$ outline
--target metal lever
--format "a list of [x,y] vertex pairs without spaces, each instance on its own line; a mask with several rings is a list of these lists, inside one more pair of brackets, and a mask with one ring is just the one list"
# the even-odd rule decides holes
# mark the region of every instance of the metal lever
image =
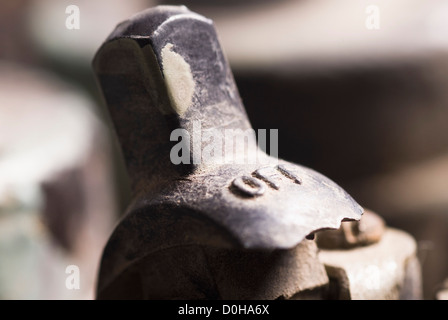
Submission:
[[[250,253],[295,250],[307,236],[320,229],[338,228],[343,219],[359,219],[363,210],[346,192],[329,179],[310,169],[268,156],[257,148],[256,140],[249,137],[246,153],[233,152],[233,161],[229,163],[220,157],[204,158],[201,152],[207,143],[194,140],[198,123],[202,133],[213,130],[223,133],[232,129],[237,138],[245,137],[245,132],[251,128],[227,62],[221,49],[212,21],[190,11],[186,7],[161,6],[143,12],[118,25],[96,54],[93,66],[117,133],[132,183],[134,196],[125,216],[113,233],[104,251],[99,279],[98,297],[114,297],[116,292],[131,287],[153,288],[151,293],[145,292],[144,297],[190,297],[188,291],[175,293],[163,286],[163,280],[141,275],[141,270],[176,269],[174,255],[196,248],[211,248]],[[188,144],[188,161],[174,164],[171,157],[176,142],[172,142],[172,133],[179,129],[192,138]],[[185,259],[183,269],[198,268],[188,276],[210,274],[215,284],[217,274],[203,267],[189,265]],[[222,297],[223,288],[212,289],[206,285],[202,286],[205,298]],[[210,259],[217,259],[220,254],[205,254]],[[248,297],[261,297],[252,291]]]

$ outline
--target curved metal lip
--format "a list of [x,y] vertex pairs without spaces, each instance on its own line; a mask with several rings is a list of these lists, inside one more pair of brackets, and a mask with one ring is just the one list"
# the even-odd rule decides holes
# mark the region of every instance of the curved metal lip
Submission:
[[201,15],[189,10],[186,6],[156,6],[158,7],[148,9],[141,12],[118,24],[114,31],[108,36],[105,42],[111,41],[122,38],[131,38],[136,39],[145,38],[145,39],[154,37],[167,25],[176,20],[181,19],[192,19],[201,21],[213,25],[213,21]]
[[[111,236],[104,252],[102,262],[98,290],[103,290],[113,283],[117,276],[142,259],[156,252],[174,247],[193,245],[229,248],[237,250],[286,250],[291,249],[306,239],[309,234],[324,229],[338,229],[343,220],[359,220],[364,210],[343,189],[324,176],[308,168],[280,160],[280,165],[286,165],[289,170],[293,167],[296,172],[302,173],[300,185],[290,185],[287,177],[279,182],[279,190],[286,190],[278,199],[286,211],[281,213],[272,201],[279,194],[275,188],[267,187],[266,194],[260,197],[246,198],[233,194],[230,187],[234,177],[244,174],[258,166],[245,166],[237,168],[223,176],[222,170],[226,171],[226,166],[206,170],[195,178],[183,178],[166,184],[159,193],[150,195],[143,193],[135,200]],[[293,195],[300,192],[309,193],[311,190],[299,190],[311,187],[319,184],[318,188],[310,192],[314,199],[319,199],[323,196],[330,196],[333,200],[323,201],[320,208],[311,204],[312,210],[302,211],[304,207],[291,207],[291,202],[284,201],[285,198],[294,199]],[[309,215],[320,214],[320,219],[309,219],[315,222],[303,225],[304,220],[301,214]],[[211,180],[221,180],[216,189],[210,190],[203,181]],[[272,206],[266,207],[261,197],[265,197]],[[285,185],[294,188],[287,191]],[[193,185],[205,187],[197,189]]]
[[[174,209],[175,215],[180,215],[184,210],[187,215],[206,221],[211,226],[224,232],[235,248],[250,249],[291,249],[311,234],[322,229],[338,229],[343,220],[360,220],[364,210],[348,193],[330,179],[311,169],[279,159],[278,163],[260,167],[269,169],[275,175],[272,179],[276,180],[277,184],[270,184],[255,175],[260,165],[246,165],[242,166],[226,165],[216,166],[177,180],[166,183],[157,193],[143,193],[135,200],[129,213],[124,219],[134,219],[135,212],[141,212],[148,208],[158,206],[167,208],[165,214],[169,215],[170,208]],[[242,177],[253,178],[262,189],[262,193],[256,190],[252,196],[234,190],[234,182]],[[295,181],[295,175],[300,176],[300,184]],[[281,170],[288,170],[294,175],[290,176]]]

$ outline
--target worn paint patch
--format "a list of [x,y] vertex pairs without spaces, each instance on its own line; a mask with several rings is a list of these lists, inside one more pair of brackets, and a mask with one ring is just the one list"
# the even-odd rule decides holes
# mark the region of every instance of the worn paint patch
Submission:
[[169,43],[164,46],[161,52],[163,72],[169,98],[173,108],[176,113],[181,116],[185,113],[192,103],[195,85],[189,64],[184,60],[182,56],[172,50],[173,44]]

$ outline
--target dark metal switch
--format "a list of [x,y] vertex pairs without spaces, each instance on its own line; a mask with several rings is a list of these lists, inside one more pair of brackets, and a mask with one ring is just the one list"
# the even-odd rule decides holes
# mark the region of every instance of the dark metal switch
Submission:
[[[315,242],[305,238],[317,230],[338,227],[343,219],[360,219],[363,210],[344,190],[327,178],[311,169],[272,157],[261,151],[254,136],[248,133],[252,130],[212,22],[184,7],[160,6],[143,12],[118,25],[99,50],[94,60],[94,69],[118,136],[133,188],[133,201],[112,235],[104,251],[99,278],[98,298],[265,298],[290,297],[305,289],[325,285],[326,274],[315,256]],[[226,138],[229,131],[233,141],[245,141],[244,149],[227,148]],[[306,270],[306,264],[311,261],[317,266],[315,270]],[[222,138],[222,143],[215,143],[210,153],[211,139]]]

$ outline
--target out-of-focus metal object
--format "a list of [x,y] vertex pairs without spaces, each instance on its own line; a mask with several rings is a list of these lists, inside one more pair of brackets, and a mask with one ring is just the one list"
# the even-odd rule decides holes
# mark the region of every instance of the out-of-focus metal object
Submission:
[[439,300],[448,300],[448,279],[446,279],[443,283],[441,287],[437,290],[436,295],[436,299]]
[[355,221],[347,221],[342,223],[340,228],[336,230],[326,230],[328,231],[318,233],[317,238],[317,243],[320,248],[329,249],[345,249],[367,245],[379,242],[385,231],[385,222],[381,217],[369,210],[365,210],[362,219]]
[[[92,299],[94,295],[94,285],[100,254],[115,219],[115,211],[106,131],[93,112],[92,102],[84,95],[50,73],[37,69],[1,62],[0,68],[0,299]],[[71,290],[65,286],[68,275],[65,269],[72,264],[80,268],[79,289]]]
[[422,298],[420,266],[416,254],[416,242],[409,234],[393,229],[387,229],[378,243],[354,248],[333,250],[323,249],[319,251],[319,258],[325,265],[330,281],[329,299],[378,300],[393,299],[413,300]]
[[422,299],[422,281],[420,264],[417,257],[417,249],[415,240],[408,234],[402,231],[386,227],[382,218],[367,209],[360,221],[350,222],[342,222],[341,228],[337,230],[329,230],[318,232],[316,236],[318,245],[320,249],[319,258],[324,264],[330,281],[326,299],[381,300],[389,299],[413,300]]
[[[338,228],[343,219],[359,219],[363,210],[346,192],[329,179],[310,169],[267,155],[259,149],[254,136],[246,135],[252,130],[242,104],[229,67],[220,47],[212,21],[183,7],[161,6],[138,14],[118,25],[99,50],[94,61],[94,68],[118,135],[133,187],[134,197],[125,216],[113,233],[104,251],[98,282],[98,298],[195,298],[260,299],[289,298],[314,289],[319,290],[328,283],[323,264],[318,260],[315,242],[305,238],[319,229]],[[209,144],[197,135],[218,132],[222,138],[229,130],[235,138],[248,138],[242,149],[230,150],[231,162],[226,162],[223,156],[229,155],[222,144],[214,150],[214,157],[200,156]],[[186,162],[172,163],[173,148],[181,136],[187,148]],[[179,134],[174,141],[173,134]]]

